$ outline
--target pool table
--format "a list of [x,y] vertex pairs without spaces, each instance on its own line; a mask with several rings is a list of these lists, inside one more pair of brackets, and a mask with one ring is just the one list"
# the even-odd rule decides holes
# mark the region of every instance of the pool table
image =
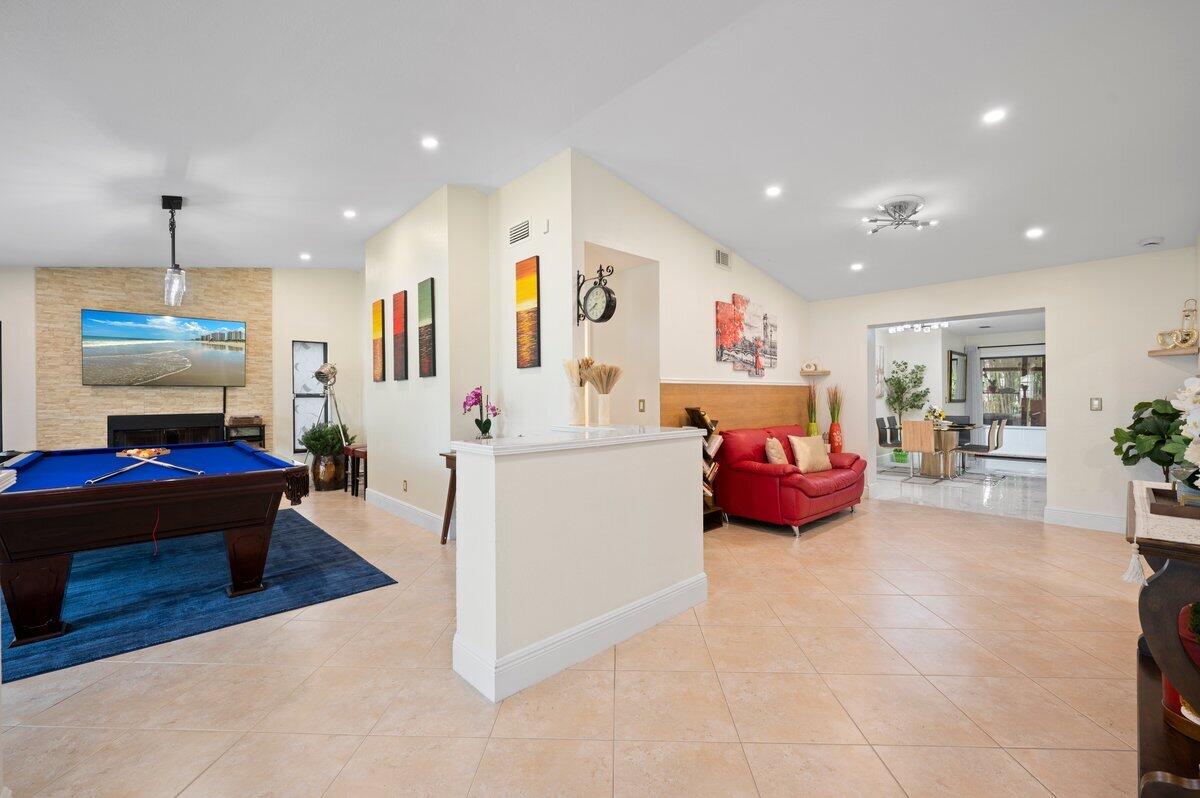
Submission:
[[116,455],[118,448],[29,452],[2,465],[17,472],[17,483],[0,494],[0,584],[15,634],[11,646],[21,645],[60,636],[68,630],[61,609],[74,553],[83,551],[223,530],[231,581],[226,591],[231,598],[264,589],[262,577],[278,506],[284,493],[295,506],[308,492],[307,469],[238,441],[168,446],[171,452],[158,460],[203,472],[199,476],[149,463],[91,485],[85,482],[136,462]]

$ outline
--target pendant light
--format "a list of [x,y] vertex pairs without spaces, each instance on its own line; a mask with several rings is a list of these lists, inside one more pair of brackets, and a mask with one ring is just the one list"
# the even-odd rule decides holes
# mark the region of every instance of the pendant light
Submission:
[[169,231],[171,240],[171,261],[164,278],[164,304],[171,307],[180,307],[187,289],[186,278],[186,272],[177,264],[175,248],[176,240],[176,229],[175,212],[182,208],[183,198],[179,196],[172,196],[162,195],[162,209],[170,211]]

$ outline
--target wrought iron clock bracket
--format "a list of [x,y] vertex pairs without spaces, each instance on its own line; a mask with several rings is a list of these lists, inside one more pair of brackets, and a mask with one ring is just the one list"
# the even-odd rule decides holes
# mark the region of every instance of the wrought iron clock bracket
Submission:
[[[583,273],[577,271],[577,316],[576,325],[578,326],[586,317],[584,310],[583,297],[583,289],[588,280]],[[615,267],[609,266],[599,266],[597,269],[597,275],[595,279],[591,281],[592,286],[607,286],[607,277],[612,276]]]

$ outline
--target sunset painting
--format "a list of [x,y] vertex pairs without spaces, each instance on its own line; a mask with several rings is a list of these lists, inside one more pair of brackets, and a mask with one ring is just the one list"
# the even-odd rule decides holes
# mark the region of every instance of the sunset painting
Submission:
[[407,289],[393,294],[393,361],[394,381],[408,380],[408,369],[407,348],[408,344],[407,325]]
[[515,272],[517,368],[531,368],[540,366],[540,306],[539,261],[538,255],[517,262]]
[[431,377],[436,375],[435,328],[434,299],[434,281],[432,277],[418,283],[418,343],[419,377]]
[[380,299],[372,302],[372,324],[371,328],[373,365],[373,380],[377,382],[385,380],[384,324],[384,300]]

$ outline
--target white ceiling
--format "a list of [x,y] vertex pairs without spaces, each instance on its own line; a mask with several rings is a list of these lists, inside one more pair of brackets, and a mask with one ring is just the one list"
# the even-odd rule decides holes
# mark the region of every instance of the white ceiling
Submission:
[[[232,265],[361,267],[364,240],[446,181],[494,188],[567,145],[577,147],[806,296],[818,299],[1134,253],[1142,236],[1164,235],[1167,248],[1192,245],[1200,222],[1200,3],[1195,0],[923,0],[913,3],[843,0],[733,3],[726,0],[563,2],[532,0],[419,3],[386,0],[237,2],[5,0],[0,18],[0,265],[165,265],[168,256],[162,193],[184,194],[189,202],[179,220],[179,260],[185,266]],[[940,228],[865,235],[858,220],[889,194],[922,193]],[[978,117],[994,105],[1009,108],[1006,122],[985,128]],[[1039,242],[1026,241],[1021,231],[1035,223],[1048,231]],[[425,133],[443,142],[434,154],[418,146]],[[762,196],[770,182],[785,189],[777,201]]]

